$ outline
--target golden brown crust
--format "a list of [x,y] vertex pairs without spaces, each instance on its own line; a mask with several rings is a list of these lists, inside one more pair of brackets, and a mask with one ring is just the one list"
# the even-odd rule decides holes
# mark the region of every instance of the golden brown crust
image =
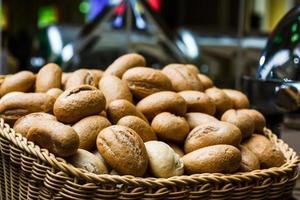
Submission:
[[98,150],[111,167],[116,170],[120,174],[125,175],[142,176],[146,171],[148,163],[148,158],[145,146],[142,140],[138,134],[133,130],[127,127],[118,125],[114,125],[106,128],[101,131],[97,138],[97,146]]
[[116,124],[122,117],[130,115],[138,117],[142,119],[147,122],[148,122],[147,118],[138,110],[137,109],[135,105],[134,106],[131,102],[121,99],[123,100],[117,100],[113,101],[108,105],[107,110],[107,115],[109,120],[114,124]]
[[3,96],[8,93],[11,92],[17,91],[22,92],[30,92],[34,87],[35,79],[36,79],[34,74],[32,72],[26,71],[22,71],[13,75],[5,76],[5,78],[2,83],[0,87],[0,96]]
[[75,71],[68,77],[68,78],[65,84],[65,90],[69,89],[70,88],[77,87],[81,85],[89,85],[94,87],[98,87],[98,82],[96,82],[96,78],[95,78],[93,73],[90,70],[86,69],[80,69]]
[[199,78],[204,88],[204,90],[205,90],[214,86],[214,84],[212,80],[207,76],[203,74],[198,74],[198,78]]
[[255,126],[255,131],[258,133],[263,133],[263,131],[266,126],[266,120],[264,116],[258,111],[253,109],[241,109],[240,112],[243,112],[249,115],[254,120]]
[[165,91],[156,93],[153,94],[148,96],[140,101],[137,105],[137,109],[145,115],[150,122],[157,114],[158,114],[162,112],[169,112],[175,114],[179,116],[183,116],[186,112],[186,103],[184,99],[178,94],[174,92],[168,91]]
[[162,91],[173,90],[171,81],[170,81],[168,77],[164,75],[161,71],[155,69],[144,67],[136,67],[126,71],[123,75],[122,78],[128,85],[132,93],[137,99],[141,99],[154,93]]
[[197,66],[192,64],[186,64],[185,67],[189,68],[192,72],[193,70],[193,73],[197,74],[201,73],[200,72]]
[[185,117],[190,127],[190,129],[192,129],[199,125],[208,123],[212,122],[216,122],[220,121],[216,118],[210,115],[203,113],[195,112],[185,113]]
[[240,149],[242,158],[241,163],[239,170],[239,171],[244,172],[249,172],[255,170],[260,169],[260,164],[259,160],[255,154],[251,152],[248,148],[242,145],[240,145]]
[[145,142],[153,140],[157,140],[157,137],[151,126],[145,121],[138,117],[134,116],[123,116],[117,123],[117,125],[120,125],[125,126],[134,130],[142,139]]
[[103,93],[106,99],[107,105],[111,102],[115,100],[122,99],[124,99],[128,101],[133,102],[132,95],[126,83],[126,82],[115,76],[109,75],[108,76],[104,76],[99,83],[99,88]]
[[281,151],[280,150],[276,148],[276,146],[272,144],[270,140],[268,140],[265,136],[256,134],[254,134],[242,144],[246,147],[256,155],[260,162],[262,168],[278,167],[284,164],[285,162],[285,158]]
[[129,69],[135,67],[142,67],[146,66],[146,62],[143,56],[140,55],[135,53],[130,53],[132,54],[126,54],[118,58],[109,66],[108,66],[103,75],[103,76],[110,75],[114,75],[120,78],[122,78],[122,75]]
[[189,132],[189,126],[185,118],[177,116],[173,114],[167,112],[163,112],[155,116],[152,121],[151,126],[155,132],[161,140],[174,142],[178,143],[182,143],[185,139]]
[[205,113],[210,115],[214,115],[216,111],[216,106],[212,99],[209,96],[202,92],[196,91],[187,90],[177,93],[180,95],[184,98],[187,103],[187,112],[196,112]]
[[180,156],[178,157],[183,157],[184,155],[184,153],[182,149],[180,148],[182,147],[180,147],[176,144],[170,142],[166,142],[175,152],[176,153]]
[[214,87],[212,88],[208,88],[210,89],[205,90],[205,92],[214,102],[216,106],[216,115],[217,117],[221,117],[224,112],[232,108],[233,106],[233,104],[231,100],[221,89]]
[[223,89],[223,90],[228,97],[232,100],[233,104],[233,108],[235,109],[239,109],[248,108],[249,106],[249,101],[247,96],[243,93],[237,90],[229,89]]
[[203,91],[203,87],[202,84],[197,75],[194,71],[182,64],[169,64],[162,69],[162,73],[164,73],[170,80],[172,84],[174,90],[177,91],[192,90]]
[[73,155],[77,151],[79,144],[79,138],[77,134],[73,128],[69,126],[63,124],[57,121],[51,120],[40,120],[39,122],[32,125],[28,130],[27,139],[34,142],[41,147],[48,149],[52,153],[58,156],[63,157],[67,157]]
[[254,120],[247,114],[238,110],[237,110],[229,109],[231,110],[227,110],[223,115],[222,114],[221,121],[227,122],[233,124],[239,128],[242,134],[242,138],[244,139],[251,136],[254,131],[255,125]]
[[242,137],[240,130],[235,126],[229,123],[223,122],[211,122],[206,124],[200,125],[194,128],[188,135],[185,141],[184,148],[185,153],[189,153],[203,147],[215,145],[220,144],[226,144],[230,145],[237,146],[240,144]]
[[60,96],[63,92],[61,89],[57,88],[52,88],[50,89],[45,93],[51,96],[56,99],[59,97],[57,96]]
[[73,128],[77,133],[79,137],[80,142],[79,147],[80,149],[91,150],[95,147],[96,143],[96,139],[101,130],[111,125],[111,123],[104,117],[97,115],[93,115],[95,116],[89,116],[82,119],[76,123],[72,126]]
[[57,99],[54,105],[54,109],[53,110],[55,115],[59,121],[66,123],[74,123],[87,116],[100,114],[99,113],[106,108],[105,107],[106,103],[105,98],[102,92],[96,88],[88,85],[82,85],[77,87],[71,88],[63,92]]
[[237,171],[240,166],[241,158],[241,154],[239,150],[235,147],[230,145],[214,145],[199,149],[183,156],[182,158],[184,162],[185,172],[188,174],[211,173],[233,173]]
[[36,112],[24,116],[18,119],[15,123],[13,127],[16,133],[20,133],[22,136],[26,137],[27,133],[31,126],[37,123],[41,120],[47,119],[48,120],[56,120],[56,117],[53,115],[47,113],[41,112]]
[[53,63],[49,63],[41,68],[37,74],[36,76],[35,91],[38,92],[45,92],[52,88],[61,88],[61,84],[62,72],[61,67]]

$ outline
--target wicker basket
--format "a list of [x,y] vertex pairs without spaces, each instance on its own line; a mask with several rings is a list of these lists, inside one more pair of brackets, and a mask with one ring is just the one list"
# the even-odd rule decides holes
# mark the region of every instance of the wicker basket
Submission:
[[286,199],[291,196],[298,174],[298,165],[299,159],[295,152],[268,130],[265,131],[266,136],[282,150],[288,162],[281,167],[254,171],[247,173],[237,173],[232,175],[216,174],[205,174],[167,178],[139,178],[131,176],[101,175],[96,175],[74,167],[68,164],[62,158],[57,158],[45,149],[40,149],[39,147],[18,134],[0,119],[0,183],[0,200],[33,199],[72,199],[76,200],[89,199],[163,199],[269,199]]

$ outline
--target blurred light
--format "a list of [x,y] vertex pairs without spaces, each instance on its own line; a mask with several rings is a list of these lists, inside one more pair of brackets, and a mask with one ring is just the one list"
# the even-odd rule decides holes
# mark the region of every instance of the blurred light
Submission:
[[161,8],[161,0],[148,0],[148,2],[154,11],[159,12]]
[[294,23],[291,28],[292,33],[293,32],[296,32],[297,30],[297,23]]
[[299,64],[299,58],[294,58],[294,62],[295,64]]
[[89,12],[90,8],[90,3],[86,1],[82,1],[79,5],[79,11],[84,14],[87,14]]
[[88,15],[88,20],[93,20],[98,14],[102,12],[102,11],[109,2],[109,0],[89,0],[90,7]]
[[117,15],[113,22],[114,27],[116,28],[120,28],[121,27],[123,23],[123,19],[122,15],[118,15],[118,17]]
[[51,48],[53,53],[58,55],[59,54],[61,53],[63,45],[62,43],[62,39],[59,31],[57,27],[53,26],[49,27],[47,34],[49,39],[50,46]]
[[139,29],[145,29],[146,28],[146,24],[144,20],[141,16],[138,16],[136,19],[136,24]]
[[282,41],[282,37],[278,35],[277,34],[274,38],[273,42],[276,44],[280,44]]
[[259,65],[262,66],[265,62],[265,56],[262,56],[259,61]]
[[64,62],[66,62],[70,60],[73,56],[74,54],[74,50],[72,45],[71,44],[67,44],[62,50],[62,58]]
[[38,27],[42,28],[50,25],[56,22],[57,22],[57,12],[55,7],[51,6],[47,6],[45,7],[41,7],[38,12]]
[[41,57],[32,57],[30,60],[31,66],[35,67],[33,68],[38,68],[44,65],[45,64],[45,60]]
[[199,56],[199,52],[197,44],[194,38],[190,32],[186,31],[182,31],[181,33],[182,41],[183,42],[185,46],[185,51],[183,52],[189,56],[189,57],[193,58],[197,58]]
[[291,38],[292,43],[293,42],[297,42],[299,39],[299,34],[298,33],[294,33]]

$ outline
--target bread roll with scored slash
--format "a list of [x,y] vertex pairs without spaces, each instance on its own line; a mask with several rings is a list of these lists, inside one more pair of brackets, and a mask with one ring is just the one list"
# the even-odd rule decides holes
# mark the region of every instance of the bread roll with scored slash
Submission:
[[50,96],[45,93],[29,93],[16,92],[12,93],[9,93],[2,97],[0,101],[0,115],[5,121],[11,125],[17,120],[23,116],[24,116],[31,113],[37,112],[41,112],[52,113],[53,107],[55,100],[54,98]]
[[161,71],[155,69],[144,67],[136,67],[126,71],[123,75],[122,78],[128,85],[132,93],[137,99],[141,99],[152,94],[157,92],[164,91],[173,90],[171,81],[170,81],[168,77],[164,75]]
[[137,103],[137,109],[145,115],[150,122],[157,114],[164,112],[169,112],[175,114],[179,116],[183,116],[186,113],[187,105],[184,99],[178,94],[174,92],[168,91],[164,91],[162,92],[158,92],[148,96]]
[[61,84],[62,72],[61,68],[57,65],[53,63],[48,63],[50,64],[47,64],[40,69],[36,77],[35,90],[37,92],[45,92],[52,88],[61,88]]
[[177,91],[192,90],[203,91],[203,86],[196,73],[188,67],[182,64],[169,64],[162,69],[162,73],[164,73],[171,81],[174,90]]
[[79,138],[77,134],[73,128],[67,125],[65,125],[57,121],[53,120],[48,120],[44,119],[39,121],[40,122],[32,125],[29,129],[27,135],[27,139],[31,141],[43,148],[47,149],[52,153],[58,156],[63,157],[67,157],[72,155],[76,153],[79,146]]
[[88,85],[81,85],[81,86],[70,88],[65,91],[57,98],[55,102],[53,111],[58,120],[64,123],[71,124],[76,122],[85,117],[98,114],[105,109],[106,101],[104,96],[102,92],[96,88]]
[[226,144],[230,145],[237,146],[240,144],[242,137],[240,130],[235,126],[229,123],[223,122],[211,122],[206,124],[200,125],[194,128],[188,135],[185,141],[184,148],[185,153],[189,153],[198,149],[208,146],[220,144]]
[[183,161],[181,159],[178,154],[174,152],[174,151],[170,146],[163,142],[159,141],[149,141],[145,143],[145,144],[148,156],[149,156],[149,164],[151,173],[156,177],[162,178],[166,178],[174,176],[178,176],[183,175],[184,171]]
[[98,86],[98,82],[95,82],[97,78],[94,75],[90,70],[86,69],[81,69],[74,71],[68,78],[65,84],[65,90],[69,89],[70,88],[77,87],[81,85],[88,85],[96,87]]
[[122,99],[124,99],[130,102],[133,102],[132,95],[125,81],[122,80],[115,76],[109,75],[104,77],[103,77],[99,83],[99,87],[100,89],[103,93],[106,99],[107,103],[107,105],[111,102],[115,100]]
[[26,71],[22,71],[12,75],[6,76],[5,77],[0,87],[0,95],[1,97],[8,93],[16,91],[23,92],[29,92],[33,90],[35,81],[35,76],[32,72]]
[[121,175],[143,176],[146,171],[148,163],[148,157],[144,143],[140,136],[133,130],[127,127],[118,125],[113,125],[102,130],[99,134],[97,138],[97,148],[100,153],[108,164]]
[[103,76],[110,75],[114,75],[120,78],[122,78],[123,74],[129,69],[135,67],[142,67],[146,66],[146,62],[144,57],[138,54],[134,53],[129,53],[131,54],[126,54],[118,58],[109,66],[108,66],[103,75]]
[[213,173],[234,173],[239,169],[241,160],[241,155],[240,150],[235,147],[230,145],[226,145],[215,145],[202,148],[189,153],[182,157],[184,164],[185,172],[188,174]]

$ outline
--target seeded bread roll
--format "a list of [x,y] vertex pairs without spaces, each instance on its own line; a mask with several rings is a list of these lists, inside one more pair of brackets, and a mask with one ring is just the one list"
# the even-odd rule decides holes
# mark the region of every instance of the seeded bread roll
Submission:
[[102,130],[99,134],[97,138],[97,146],[98,150],[108,164],[120,174],[124,175],[143,176],[146,171],[148,164],[148,158],[145,146],[140,136],[133,130],[127,127],[118,125],[114,125],[106,128]]
[[35,76],[32,72],[26,71],[22,71],[13,75],[5,76],[5,77],[0,87],[0,95],[1,97],[8,93],[16,91],[23,92],[30,92],[34,87],[35,80]]
[[120,78],[122,78],[122,75],[129,69],[135,67],[142,67],[146,66],[146,62],[143,56],[140,55],[135,53],[130,53],[132,54],[126,54],[118,58],[109,66],[108,66],[103,75],[103,76],[110,75],[114,75]]
[[239,169],[241,161],[241,155],[240,150],[235,147],[230,145],[226,145],[215,145],[202,148],[192,152],[182,157],[184,164],[185,172],[188,174],[213,173],[234,173]]
[[173,90],[171,81],[170,81],[168,77],[164,75],[161,71],[155,69],[144,67],[136,67],[126,71],[123,75],[122,78],[128,85],[132,93],[137,99],[141,99],[152,94],[157,92],[164,91]]

